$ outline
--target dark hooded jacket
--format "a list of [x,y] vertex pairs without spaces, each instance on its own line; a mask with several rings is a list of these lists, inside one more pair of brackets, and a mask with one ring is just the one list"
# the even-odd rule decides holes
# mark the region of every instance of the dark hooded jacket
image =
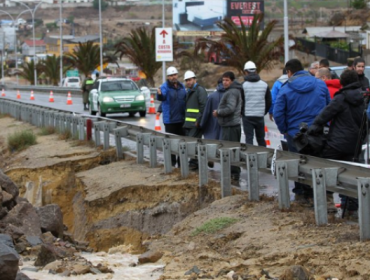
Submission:
[[218,84],[216,91],[208,95],[206,106],[205,106],[200,125],[203,131],[204,139],[210,139],[221,140],[221,128],[219,124],[217,119],[212,115],[213,111],[218,109],[221,99],[225,91],[222,82]]
[[315,119],[313,124],[319,126],[323,126],[331,121],[327,141],[328,146],[347,155],[354,155],[362,120],[363,113],[365,108],[363,96],[361,92],[361,83],[355,82],[344,87],[337,92],[332,100]]
[[233,81],[229,88],[226,89],[222,97],[217,111],[218,115],[218,122],[221,127],[225,127],[240,126],[241,111],[242,97],[242,88],[241,84],[236,81]]
[[369,91],[369,87],[370,87],[369,83],[369,79],[363,74],[362,75],[358,75],[359,79],[360,82],[362,86],[362,90],[365,91]]

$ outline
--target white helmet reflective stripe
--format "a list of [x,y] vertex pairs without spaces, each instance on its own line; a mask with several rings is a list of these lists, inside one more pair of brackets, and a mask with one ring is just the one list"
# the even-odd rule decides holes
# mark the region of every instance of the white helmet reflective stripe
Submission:
[[254,71],[256,70],[256,66],[254,62],[250,61],[246,62],[244,66],[244,70],[250,70]]
[[166,73],[168,77],[170,75],[178,74],[178,72],[176,68],[172,66],[168,68]]
[[194,72],[192,71],[186,71],[184,76],[184,80],[186,80],[192,78],[196,78],[196,76]]

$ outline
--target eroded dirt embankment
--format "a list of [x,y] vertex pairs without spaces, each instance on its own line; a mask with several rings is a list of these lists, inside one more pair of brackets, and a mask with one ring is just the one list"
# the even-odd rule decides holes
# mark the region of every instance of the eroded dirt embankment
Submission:
[[38,144],[17,153],[10,153],[6,148],[6,136],[15,131],[27,129],[33,130],[37,134],[40,130],[27,124],[19,122],[9,118],[0,118],[0,130],[4,132],[1,137],[1,169],[19,186],[21,195],[27,197],[33,204],[42,205],[53,203],[60,205],[63,213],[63,222],[76,239],[89,241],[91,247],[97,250],[107,250],[112,247],[123,244],[131,246],[131,252],[138,253],[144,251],[142,241],[152,236],[165,233],[187,216],[205,206],[219,197],[219,185],[213,182],[207,187],[199,189],[197,175],[192,175],[187,180],[182,180],[179,173],[175,171],[170,175],[163,174],[163,168],[150,168],[146,165],[137,165],[134,159],[128,159],[116,162],[115,149],[104,151],[73,140],[60,140],[56,134],[37,137]]

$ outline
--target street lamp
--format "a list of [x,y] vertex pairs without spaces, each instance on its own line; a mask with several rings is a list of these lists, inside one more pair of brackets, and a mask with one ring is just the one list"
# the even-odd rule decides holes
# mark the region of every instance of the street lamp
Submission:
[[[14,43],[15,61],[16,69],[18,69],[18,65],[17,50],[17,45],[16,34],[15,25],[19,17],[24,13],[28,12],[28,10],[25,10],[21,12],[17,15],[16,19],[14,20],[13,16],[9,13],[5,11],[1,10],[0,9],[0,13],[6,14],[7,15],[12,19],[14,27]],[[18,71],[16,75],[17,82],[18,84]]]
[[37,79],[36,62],[36,54],[35,37],[35,29],[34,16],[37,9],[42,3],[42,1],[39,2],[32,10],[29,6],[22,2],[14,0],[10,0],[13,2],[18,3],[26,7],[27,10],[31,13],[32,17],[33,38],[33,42],[34,58],[34,84],[37,85]]
[[103,48],[102,31],[102,24],[101,7],[101,1],[103,0],[99,0],[99,29],[100,45],[100,71],[101,69],[100,74],[104,73],[103,72]]
[[60,84],[62,87],[63,71],[63,27],[62,10],[62,0],[60,0],[60,34]]

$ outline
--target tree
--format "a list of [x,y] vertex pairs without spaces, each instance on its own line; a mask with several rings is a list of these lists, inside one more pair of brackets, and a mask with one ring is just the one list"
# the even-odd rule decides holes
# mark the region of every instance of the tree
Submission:
[[351,3],[351,7],[353,7],[355,9],[364,9],[366,6],[367,1],[363,0],[353,0]]
[[102,0],[94,0],[93,3],[93,8],[97,9],[98,11],[99,7],[99,1],[101,1],[101,11],[105,11],[108,7],[108,3],[106,1]]
[[147,81],[149,85],[154,86],[154,76],[158,70],[162,66],[162,62],[156,62],[155,55],[155,27],[150,31],[143,27],[141,27],[130,31],[129,37],[125,37],[119,42],[115,46],[116,50],[116,54],[119,54],[121,59],[124,56],[128,57],[132,63],[139,67],[142,72],[145,73]]
[[40,62],[40,70],[45,73],[46,78],[47,78],[52,85],[57,86],[58,86],[59,81],[60,77],[60,57],[56,57],[55,55],[51,56],[47,56],[46,59]]
[[19,72],[19,75],[25,79],[30,82],[31,85],[34,85],[34,69],[36,66],[36,70],[38,70],[39,66],[38,64],[35,65],[34,61],[33,60],[29,62],[25,62],[23,65],[23,70]]
[[196,41],[196,51],[208,49],[208,55],[215,53],[219,54],[222,53],[227,65],[237,68],[240,74],[244,74],[244,63],[250,60],[256,64],[258,73],[263,69],[271,69],[273,66],[273,61],[278,59],[281,53],[281,46],[283,42],[283,38],[281,37],[275,41],[269,43],[268,38],[277,23],[276,19],[266,24],[265,28],[261,31],[264,16],[262,13],[255,16],[248,30],[239,16],[241,24],[240,26],[236,25],[229,17],[217,23],[218,27],[224,32],[219,41],[215,41],[205,38],[201,38]]
[[92,71],[96,69],[100,64],[100,50],[99,45],[94,45],[92,41],[89,41],[85,43],[79,43],[79,46],[70,53],[68,53],[64,56],[66,61],[69,65],[78,69],[82,73],[86,76]]

